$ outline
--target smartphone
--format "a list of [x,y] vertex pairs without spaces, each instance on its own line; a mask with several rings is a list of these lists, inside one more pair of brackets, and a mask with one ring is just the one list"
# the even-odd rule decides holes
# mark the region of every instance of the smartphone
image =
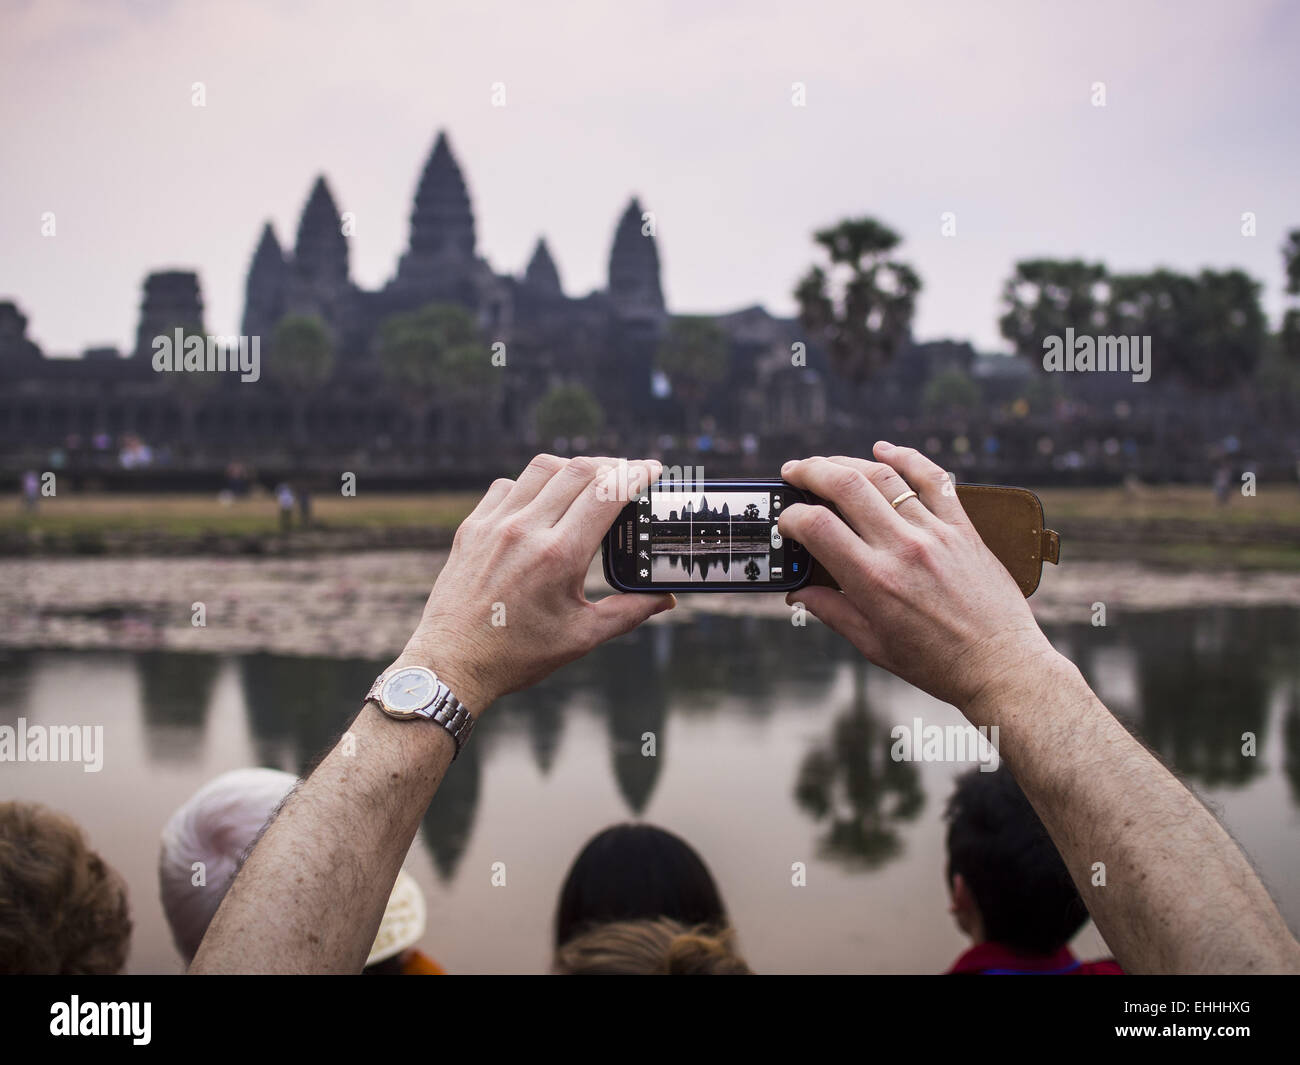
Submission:
[[601,544],[605,579],[619,591],[639,592],[752,591],[785,592],[802,587],[809,581],[812,560],[803,545],[782,537],[777,526],[780,513],[791,505],[809,500],[804,492],[780,480],[739,480],[655,484],[627,505]]

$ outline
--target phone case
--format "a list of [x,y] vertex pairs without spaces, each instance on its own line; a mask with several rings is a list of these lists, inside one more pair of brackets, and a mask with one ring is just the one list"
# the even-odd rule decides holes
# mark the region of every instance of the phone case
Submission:
[[[1040,583],[1042,562],[1059,563],[1059,533],[1046,527],[1041,501],[1035,493],[1026,489],[990,485],[958,484],[955,491],[969,519],[985,543],[1016,581],[1025,597],[1032,595]],[[812,583],[839,587],[820,565],[815,565]]]

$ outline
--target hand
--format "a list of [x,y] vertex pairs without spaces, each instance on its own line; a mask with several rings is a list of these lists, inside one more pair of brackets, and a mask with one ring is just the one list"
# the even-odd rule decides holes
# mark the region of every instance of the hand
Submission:
[[[867,659],[971,715],[977,699],[1001,677],[1056,655],[1011,576],[985,545],[968,520],[945,471],[918,452],[881,441],[873,449],[878,461],[839,457],[787,462],[781,473],[786,480],[836,505],[840,516],[823,506],[796,503],[779,516],[781,535],[802,542],[844,591],[811,585],[789,593],[787,602],[803,602],[812,613],[855,645]],[[889,503],[911,488],[919,494],[893,508]]]
[[627,502],[660,476],[661,464],[651,460],[620,464],[609,458],[576,458],[568,460],[539,454],[516,480],[497,479],[458,530],[446,563],[429,596],[421,621],[395,665],[423,665],[433,669],[475,716],[502,694],[532,685],[559,667],[676,604],[673,595],[613,594],[593,604],[584,595],[584,580],[599,544]]

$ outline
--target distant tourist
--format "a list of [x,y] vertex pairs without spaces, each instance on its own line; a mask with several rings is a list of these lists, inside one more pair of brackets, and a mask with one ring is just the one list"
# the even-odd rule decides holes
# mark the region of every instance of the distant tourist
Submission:
[[948,970],[953,974],[1122,974],[1115,961],[1080,962],[1067,945],[1090,916],[1051,838],[1005,765],[991,774],[974,769],[960,778],[946,808],[950,911],[961,929],[974,943]]
[[296,493],[299,512],[299,523],[301,528],[305,529],[311,526],[311,497],[309,489],[305,482],[299,482]]
[[[164,913],[176,946],[187,965],[192,959],[241,864],[281,805],[292,792],[299,778],[285,772],[266,768],[245,768],[224,773],[206,784],[171,815],[162,832],[159,865],[160,894]],[[442,974],[436,962],[415,948],[425,931],[426,911],[423,895],[414,878],[400,870],[364,970],[368,974]]]
[[552,972],[558,975],[749,975],[753,972],[734,948],[734,935],[729,931],[706,927],[691,928],[667,918],[602,924],[570,941],[556,951]]
[[225,476],[227,489],[235,499],[245,498],[248,494],[250,489],[250,476],[246,467],[238,461],[232,461],[226,466]]
[[39,478],[36,471],[28,470],[22,476],[22,496],[24,508],[29,512],[36,511],[39,497]]
[[280,522],[280,531],[284,533],[290,531],[295,503],[294,493],[288,484],[282,482],[276,487],[275,496],[279,510]]
[[126,963],[132,926],[125,883],[121,876],[88,846],[81,828],[70,817],[29,802],[0,802],[0,975],[103,975],[119,973]]
[[555,946],[558,950],[574,938],[606,923],[666,917],[688,927],[705,927],[718,931],[728,927],[728,918],[719,890],[703,859],[683,839],[649,824],[619,824],[605,829],[590,840],[575,859],[562,887],[555,916]]
[[1228,503],[1230,496],[1231,470],[1225,461],[1217,467],[1214,478],[1214,494],[1216,502],[1220,507]]

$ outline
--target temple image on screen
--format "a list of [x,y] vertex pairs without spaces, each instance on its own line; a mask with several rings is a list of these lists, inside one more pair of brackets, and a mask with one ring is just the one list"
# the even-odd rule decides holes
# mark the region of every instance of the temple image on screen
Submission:
[[640,543],[641,560],[649,565],[651,583],[724,582],[765,582],[780,576],[779,557],[775,575],[770,493],[764,491],[711,493],[698,491],[651,490],[647,515],[643,509],[642,531],[648,523],[649,543]]

